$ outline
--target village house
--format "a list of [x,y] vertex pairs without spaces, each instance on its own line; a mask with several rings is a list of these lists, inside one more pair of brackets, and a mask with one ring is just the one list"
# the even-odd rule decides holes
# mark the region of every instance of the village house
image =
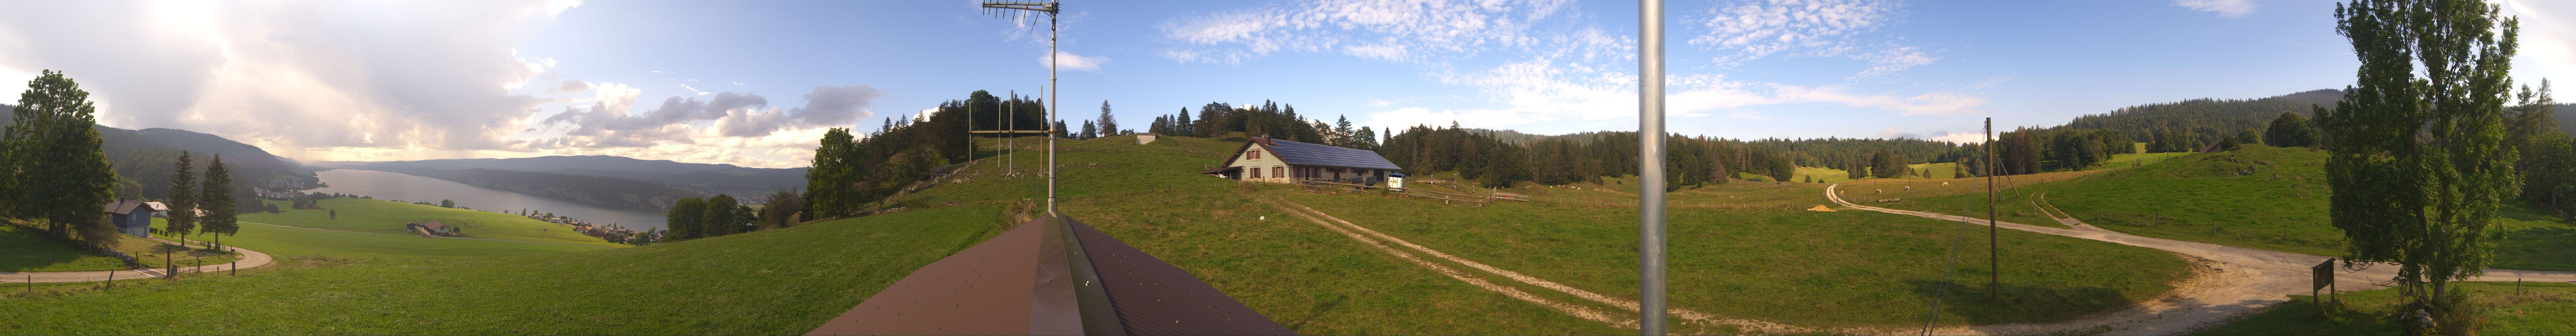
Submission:
[[1374,184],[1385,180],[1388,174],[1402,170],[1374,151],[1274,139],[1266,137],[1256,137],[1246,141],[1245,145],[1216,168],[1199,173],[1238,180],[1277,183],[1294,183],[1301,180],[1324,181],[1358,184]]
[[453,236],[457,235],[453,227],[447,225],[439,221],[429,221],[425,222],[410,222],[406,224],[406,230],[425,232],[432,235],[445,236]]
[[151,219],[154,211],[153,207],[145,202],[119,199],[105,204],[109,221],[118,228],[120,232],[140,238],[149,238],[151,233]]

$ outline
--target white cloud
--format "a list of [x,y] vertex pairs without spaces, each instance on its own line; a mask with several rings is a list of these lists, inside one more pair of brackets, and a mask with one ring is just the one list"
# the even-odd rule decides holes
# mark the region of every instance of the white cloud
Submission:
[[1109,62],[1108,58],[1093,56],[1082,56],[1062,51],[1057,51],[1053,60],[1043,55],[1037,58],[1039,66],[1049,66],[1051,61],[1055,63],[1051,64],[1064,69],[1098,71],[1103,64]]
[[2247,0],[2175,0],[2174,5],[2192,10],[2218,13],[2219,16],[2231,18],[2242,17],[2253,12],[2257,6],[2253,1]]
[[1734,112],[1727,115],[1730,118],[1736,119],[1755,120],[1767,121],[1772,120],[1784,120],[1781,118],[1771,117],[1752,112]]
[[1163,51],[1165,57],[1180,61],[1234,64],[1280,51],[1335,52],[1384,61],[1424,61],[1436,57],[1497,47],[1526,47],[1542,40],[1530,30],[1534,22],[1555,18],[1557,13],[1572,3],[1565,1],[1466,2],[1462,1],[1324,1],[1286,4],[1164,21],[1160,26],[1164,38],[1184,46]]
[[1936,136],[1927,140],[1941,141],[1965,144],[1976,144],[1986,142],[1986,135],[1982,133],[1949,133]]
[[5,4],[11,13],[47,13],[0,20],[0,51],[0,69],[60,69],[81,83],[103,107],[98,120],[105,125],[130,128],[171,127],[217,134],[242,141],[288,147],[350,147],[475,150],[507,148],[504,136],[526,128],[521,122],[547,100],[511,92],[555,65],[547,59],[517,55],[510,47],[528,24],[545,20],[571,4],[527,2],[448,3],[344,2],[207,3],[201,2],[28,2]]

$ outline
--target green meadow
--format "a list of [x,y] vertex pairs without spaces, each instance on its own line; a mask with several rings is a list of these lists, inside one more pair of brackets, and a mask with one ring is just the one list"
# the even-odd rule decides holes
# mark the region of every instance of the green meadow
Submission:
[[[2229,323],[2200,331],[2198,335],[2402,335],[2407,333],[2389,317],[2397,314],[2404,299],[2395,287],[2335,294],[2341,303],[2329,312],[2320,312],[2321,308],[2311,296],[2299,295],[2273,309],[2250,315]],[[2477,327],[2474,333],[2493,335],[2561,335],[2576,334],[2576,319],[2566,318],[2576,315],[2576,284],[2558,283],[2456,282],[2451,285],[2463,294]]]

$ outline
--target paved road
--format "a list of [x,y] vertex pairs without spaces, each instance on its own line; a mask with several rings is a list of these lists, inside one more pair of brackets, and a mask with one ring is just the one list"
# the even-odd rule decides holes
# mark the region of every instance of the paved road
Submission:
[[[120,279],[160,278],[164,269],[139,269],[129,270],[74,272],[10,272],[0,271],[0,283],[53,282],[76,282],[105,281],[111,278]],[[226,247],[227,250],[234,251],[241,254],[237,264],[242,268],[256,268],[271,264],[274,258],[261,252],[233,247]],[[190,273],[208,273],[230,271],[237,263],[224,264],[178,268],[184,279]],[[159,237],[148,239],[167,244],[179,244]],[[188,246],[202,248],[202,245],[192,244]]]
[[[2309,267],[2324,262],[2328,257],[2138,236],[2072,223],[2073,230],[2003,222],[1995,222],[1998,227],[2159,249],[2210,261],[2213,268],[2178,286],[2173,292],[2130,310],[2069,322],[1943,328],[1934,333],[1947,334],[2048,334],[2078,332],[2092,334],[2182,334],[2241,315],[2260,311],[2287,300],[2287,295],[2308,295],[2312,275]],[[2360,271],[2337,270],[2336,281],[2343,291],[2381,288],[2371,284],[2394,278],[2396,266],[2383,265]],[[2576,272],[2485,269],[2485,275],[2469,281],[2515,281],[2576,282]],[[1826,188],[1825,197],[1843,206],[1866,210],[1980,224],[1988,220],[1945,214],[1865,206],[1845,201],[1835,194],[1839,184]]]

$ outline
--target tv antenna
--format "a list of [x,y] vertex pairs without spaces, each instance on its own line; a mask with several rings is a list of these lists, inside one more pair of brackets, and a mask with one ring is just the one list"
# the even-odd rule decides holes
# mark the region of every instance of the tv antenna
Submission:
[[1047,16],[1049,32],[1049,81],[1045,87],[1046,103],[1046,117],[1041,130],[1025,131],[969,131],[974,132],[1009,133],[1033,133],[1042,132],[1048,134],[1047,203],[1046,210],[1050,216],[1057,215],[1056,198],[1056,155],[1055,146],[1057,121],[1055,111],[1057,84],[1057,40],[1058,28],[1057,17],[1060,12],[1060,4],[1053,1],[985,0],[980,6],[985,14],[1017,21],[1023,18],[1035,19],[1034,13],[1042,13]]

